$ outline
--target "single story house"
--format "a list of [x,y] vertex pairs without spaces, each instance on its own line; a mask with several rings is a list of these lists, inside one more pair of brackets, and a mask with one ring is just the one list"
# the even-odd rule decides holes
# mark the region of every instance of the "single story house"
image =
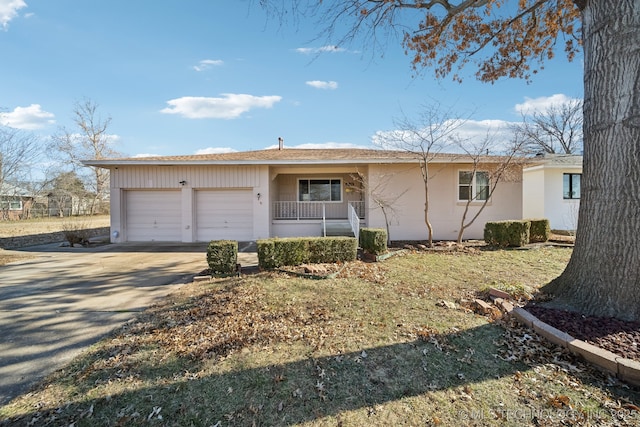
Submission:
[[[358,149],[288,149],[277,149],[204,155],[88,160],[85,165],[110,169],[111,242],[162,241],[192,242],[225,239],[247,241],[271,237],[320,236],[351,222],[363,227],[384,228],[388,221],[391,240],[425,240],[428,235],[424,219],[425,193],[420,164],[414,155],[406,152]],[[456,240],[461,219],[470,197],[468,218],[476,214],[489,187],[489,171],[504,159],[494,156],[483,156],[479,172],[473,175],[473,159],[459,154],[437,154],[429,163],[430,219],[433,226],[435,240]],[[472,226],[465,231],[464,239],[481,239],[486,221],[523,218],[523,199],[522,164],[504,180],[499,182],[485,208]]]
[[34,203],[34,195],[28,191],[17,186],[9,184],[5,182],[0,182],[0,220],[12,220],[25,219],[29,217],[31,208]]
[[575,231],[577,227],[580,202],[580,191],[582,171],[582,156],[578,155],[558,154],[546,154],[535,158],[523,169],[523,192],[526,196],[523,200],[523,217],[528,218],[548,218],[552,229]]

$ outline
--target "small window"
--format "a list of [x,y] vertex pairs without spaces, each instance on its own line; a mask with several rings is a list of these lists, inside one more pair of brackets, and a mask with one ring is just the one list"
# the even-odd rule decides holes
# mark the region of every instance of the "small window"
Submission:
[[475,173],[471,171],[459,171],[458,200],[463,201],[486,201],[489,197],[489,172],[477,171]]
[[342,184],[340,179],[299,179],[299,201],[314,201],[337,202],[341,202],[342,190],[341,192]]
[[563,199],[580,199],[581,174],[576,174],[565,173],[563,176]]

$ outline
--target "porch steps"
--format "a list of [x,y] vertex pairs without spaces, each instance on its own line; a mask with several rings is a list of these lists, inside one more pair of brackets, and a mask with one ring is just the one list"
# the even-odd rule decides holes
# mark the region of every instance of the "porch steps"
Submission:
[[326,236],[345,236],[354,237],[353,231],[349,222],[326,222]]

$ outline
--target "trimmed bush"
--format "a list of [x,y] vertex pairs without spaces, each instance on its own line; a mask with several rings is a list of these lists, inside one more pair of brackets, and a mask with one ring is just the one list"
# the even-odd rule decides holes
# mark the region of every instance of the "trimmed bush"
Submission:
[[550,236],[550,223],[548,219],[531,219],[527,220],[531,223],[530,230],[529,243],[533,243],[544,242],[548,241]]
[[510,246],[517,247],[521,247],[525,245],[529,242],[529,236],[531,223],[528,220],[514,221],[504,221],[486,222],[484,230],[484,239],[487,244],[493,246],[505,247]]
[[224,240],[218,240],[209,242],[207,250],[207,262],[213,274],[232,274],[236,272],[238,245],[238,241]]
[[387,252],[387,233],[385,229],[375,228],[362,228],[360,231],[360,245],[364,251],[371,254],[380,255]]
[[257,251],[259,262],[259,267],[263,269],[272,269],[277,267],[278,265],[275,254],[275,239],[264,239],[262,240],[257,240]]
[[355,238],[343,237],[321,237],[315,238],[304,237],[300,238],[276,238],[257,240],[257,249],[260,269],[271,269],[286,266],[294,266],[306,263],[327,263],[353,261],[357,256],[357,243]]
[[275,259],[280,261],[278,266],[285,265],[292,265],[290,266],[299,265],[305,263],[308,258],[307,253],[307,243],[305,239],[293,238],[277,239],[274,248]]

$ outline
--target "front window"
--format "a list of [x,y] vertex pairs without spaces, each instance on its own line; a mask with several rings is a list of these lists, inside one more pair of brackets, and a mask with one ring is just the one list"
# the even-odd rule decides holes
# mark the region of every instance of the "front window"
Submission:
[[470,171],[459,171],[458,200],[463,201],[474,201],[472,200],[484,201],[489,198],[489,172],[479,171],[474,172]]
[[299,179],[299,201],[312,201],[335,202],[342,202],[341,179]]
[[581,174],[577,174],[565,173],[563,176],[563,199],[580,199],[580,190]]

